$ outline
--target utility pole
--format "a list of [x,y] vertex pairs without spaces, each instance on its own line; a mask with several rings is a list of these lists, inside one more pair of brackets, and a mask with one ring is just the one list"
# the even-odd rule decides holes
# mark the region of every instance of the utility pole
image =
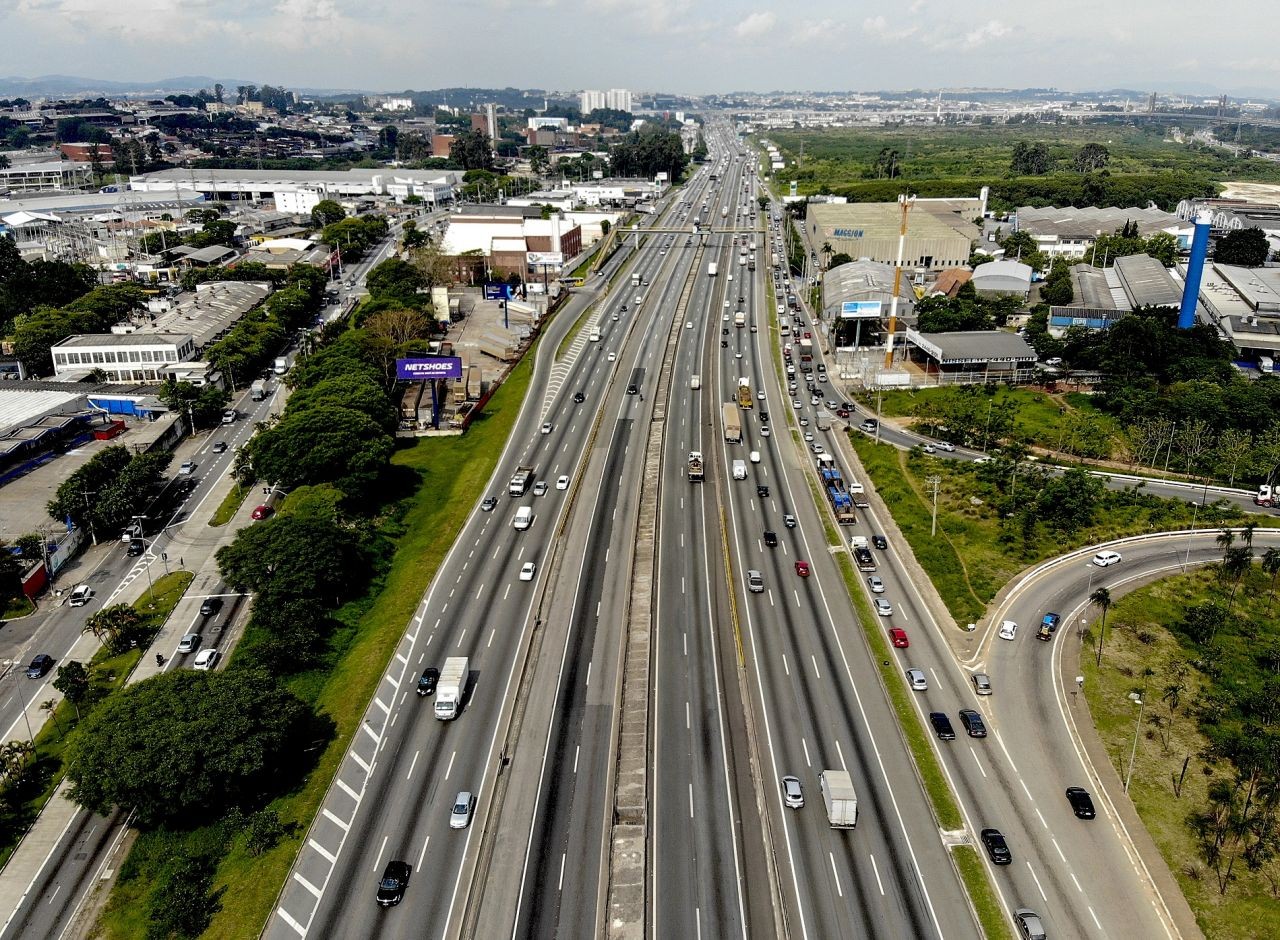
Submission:
[[895,270],[893,294],[892,296],[884,364],[886,370],[892,369],[894,360],[894,341],[896,329],[896,317],[899,298],[905,241],[908,225],[908,214],[915,200],[915,196],[904,195],[899,196],[898,200],[901,211],[900,233]]
[[936,475],[929,476],[926,481],[932,488],[932,510],[931,533],[931,538],[936,536],[937,502],[941,478]]

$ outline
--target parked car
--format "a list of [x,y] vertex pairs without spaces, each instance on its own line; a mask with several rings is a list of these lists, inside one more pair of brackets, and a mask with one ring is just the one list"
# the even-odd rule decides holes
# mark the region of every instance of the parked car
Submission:
[[251,514],[251,518],[258,521],[266,519],[274,514],[274,508],[267,504],[260,504],[254,508]]
[[55,661],[50,654],[44,653],[40,653],[33,658],[26,671],[26,677],[34,679],[39,679],[46,675],[52,668]]

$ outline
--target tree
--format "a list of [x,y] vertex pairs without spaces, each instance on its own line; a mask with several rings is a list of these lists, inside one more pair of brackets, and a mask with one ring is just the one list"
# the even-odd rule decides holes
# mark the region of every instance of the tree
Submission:
[[426,279],[420,268],[397,257],[390,257],[373,267],[368,273],[365,283],[366,289],[373,298],[389,298],[415,307],[425,302],[426,298],[419,294],[420,289],[426,287]]
[[468,130],[457,133],[450,147],[450,159],[467,170],[491,170],[493,166],[493,156],[490,138],[485,134],[477,130]]
[[1014,145],[1011,162],[1011,171],[1017,175],[1042,175],[1048,172],[1051,161],[1047,146],[1043,143],[1028,144],[1024,141],[1019,141]]
[[1235,535],[1234,531],[1228,528],[1224,528],[1215,539],[1216,544],[1223,549],[1223,566],[1225,567],[1228,554],[1235,541]]
[[1091,603],[1095,604],[1101,611],[1100,631],[1096,659],[1096,666],[1100,668],[1105,634],[1107,612],[1112,604],[1112,598],[1109,590],[1103,586],[1092,592],[1089,599]]
[[828,270],[839,266],[845,264],[851,263],[853,259],[850,255],[844,252],[836,252],[828,259]]
[[1095,142],[1090,142],[1082,147],[1077,153],[1074,161],[1076,172],[1087,173],[1103,169],[1109,161],[1109,152],[1106,147]]
[[[363,372],[332,377],[297,390],[289,397],[286,414],[295,414],[311,408],[324,407],[339,407],[359,412],[371,418],[387,433],[394,432],[398,423],[396,410],[382,387],[371,377]],[[371,319],[398,312],[424,319],[421,313],[414,311],[387,311]]]
[[1234,230],[1218,239],[1215,246],[1213,258],[1216,263],[1249,267],[1261,267],[1266,261],[1270,251],[1268,239],[1264,231],[1256,226]]
[[347,529],[336,529],[324,521],[290,513],[277,516],[241,530],[233,542],[219,549],[216,558],[223,577],[237,590],[260,592],[269,590],[275,600],[305,598],[329,599],[335,603],[359,588],[362,554],[353,534]]
[[325,199],[319,201],[312,209],[311,214],[313,222],[320,229],[347,218],[347,211],[333,199]]
[[88,671],[82,663],[72,660],[59,667],[52,686],[63,694],[64,698],[74,705],[78,722],[80,718],[80,703],[86,700],[90,691],[90,677]]
[[197,428],[207,428],[218,424],[221,419],[221,414],[230,400],[230,393],[224,389],[211,384],[200,386],[184,381],[178,382],[168,378],[160,387],[157,396],[173,413],[191,418]]
[[215,83],[213,92],[214,98],[218,103],[223,103],[224,99],[224,93],[225,89],[223,83]]
[[546,170],[549,165],[549,155],[546,147],[539,145],[535,145],[528,148],[527,155],[532,172],[536,175],[542,175]]
[[145,828],[172,821],[185,825],[214,818],[230,807],[257,805],[296,778],[303,747],[314,739],[308,707],[266,673],[248,668],[223,671],[174,670],[126,687],[107,698],[85,718],[69,746],[67,773],[72,782],[71,797],[81,806],[106,815],[116,806],[135,809],[137,822]]
[[1267,611],[1269,614],[1276,592],[1277,578],[1280,577],[1280,548],[1274,547],[1268,547],[1263,553],[1261,561],[1261,569],[1271,577],[1271,587],[1268,602]]
[[132,643],[141,640],[141,630],[143,619],[140,613],[130,605],[122,603],[103,608],[88,617],[82,631],[90,633],[104,645],[114,655],[125,651],[130,648]]
[[211,894],[216,869],[213,861],[206,857],[181,856],[175,865],[172,861],[153,891],[154,900],[148,913],[145,940],[170,940],[174,938],[197,938],[208,929],[214,914],[221,910],[220,898],[225,888]]
[[351,498],[371,498],[373,487],[394,450],[394,439],[365,414],[334,406],[318,406],[301,412],[288,413],[275,425],[256,435],[247,446],[256,471],[261,478],[289,489],[305,484],[332,483]]

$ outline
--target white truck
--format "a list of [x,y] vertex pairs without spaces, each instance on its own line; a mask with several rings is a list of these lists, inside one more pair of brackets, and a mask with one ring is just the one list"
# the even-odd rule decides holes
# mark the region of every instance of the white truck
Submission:
[[265,380],[260,379],[253,382],[250,389],[250,397],[253,402],[262,401],[266,398],[267,392]]
[[273,373],[278,376],[286,374],[289,368],[289,362],[287,357],[278,357],[274,359],[273,366]]
[[715,262],[708,262],[708,270],[707,272],[709,277],[714,277],[717,275],[718,267]]
[[820,786],[827,812],[829,823],[832,828],[856,828],[858,806],[857,796],[848,771],[827,769],[819,774]]
[[745,480],[747,476],[747,466],[745,461],[741,459],[735,459],[732,464],[732,475],[734,480]]
[[533,515],[531,507],[525,506],[518,508],[513,520],[513,527],[517,530],[523,531],[530,528],[532,521]]
[[699,390],[701,387],[700,374],[693,374],[691,377],[690,384],[691,390]]
[[468,672],[468,657],[450,657],[445,660],[437,686],[434,707],[435,717],[440,720],[452,720],[458,716],[466,687]]
[[510,496],[523,496],[532,484],[534,475],[534,470],[532,466],[518,466],[515,472],[509,482],[508,492]]

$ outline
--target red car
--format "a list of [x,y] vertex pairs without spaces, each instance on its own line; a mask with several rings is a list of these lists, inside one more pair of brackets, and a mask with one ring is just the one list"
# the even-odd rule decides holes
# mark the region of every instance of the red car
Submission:
[[905,630],[899,627],[891,627],[889,631],[892,646],[896,648],[905,648],[909,647],[909,640]]
[[252,511],[251,516],[253,520],[262,520],[268,518],[275,512],[271,506],[263,504],[258,506]]
[[808,562],[803,560],[797,560],[795,563],[795,569],[797,574],[802,577],[809,577],[810,573],[810,566]]

